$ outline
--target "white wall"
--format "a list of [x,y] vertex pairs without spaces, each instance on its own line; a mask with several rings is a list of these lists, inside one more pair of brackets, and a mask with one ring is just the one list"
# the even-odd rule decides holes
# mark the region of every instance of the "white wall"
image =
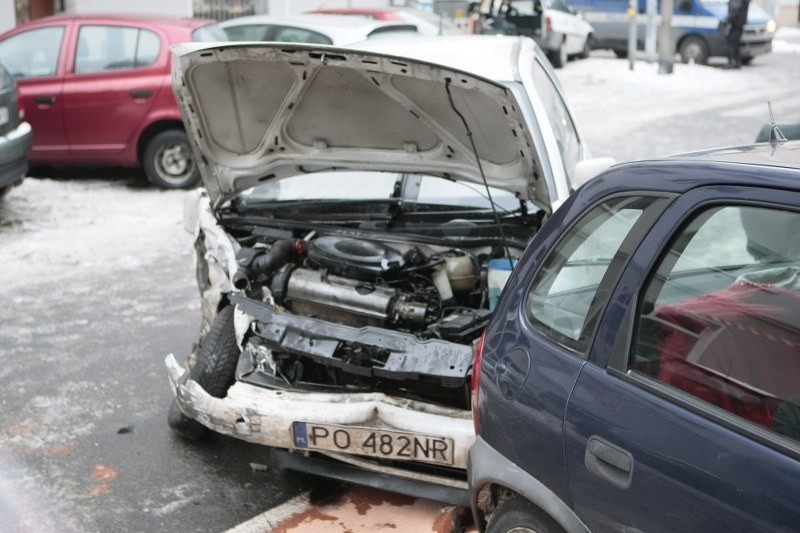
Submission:
[[192,0],[71,0],[66,0],[64,5],[66,13],[81,14],[103,13],[163,15],[180,16],[192,16]]
[[14,2],[0,0],[0,33],[4,32],[12,28],[16,25],[16,19],[15,15]]

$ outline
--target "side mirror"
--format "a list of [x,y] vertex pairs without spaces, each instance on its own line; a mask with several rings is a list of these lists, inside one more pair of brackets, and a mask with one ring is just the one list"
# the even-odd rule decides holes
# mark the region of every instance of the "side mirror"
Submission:
[[602,157],[600,158],[594,158],[580,161],[576,164],[573,182],[572,184],[574,189],[577,189],[589,181],[596,176],[616,163],[616,159],[609,157]]

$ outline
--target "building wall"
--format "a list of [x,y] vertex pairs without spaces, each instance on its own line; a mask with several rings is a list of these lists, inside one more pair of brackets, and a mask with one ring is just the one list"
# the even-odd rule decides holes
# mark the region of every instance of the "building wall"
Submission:
[[0,1],[0,33],[4,32],[12,28],[16,25],[16,19],[14,3],[10,1]]
[[68,0],[64,0],[65,12],[75,14],[106,13],[126,14],[124,13],[169,15],[176,16],[192,16],[192,0]]

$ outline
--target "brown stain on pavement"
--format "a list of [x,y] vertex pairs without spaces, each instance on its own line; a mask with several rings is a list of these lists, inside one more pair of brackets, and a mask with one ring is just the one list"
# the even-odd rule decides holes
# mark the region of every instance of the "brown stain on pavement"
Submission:
[[277,526],[271,533],[286,533],[305,522],[312,522],[316,520],[335,521],[339,519],[335,516],[324,514],[319,508],[313,507],[306,511],[294,515]]
[[362,486],[354,486],[349,490],[348,497],[355,507],[359,515],[366,515],[369,510],[374,506],[380,505],[385,503],[396,507],[413,505],[416,500],[416,498]]

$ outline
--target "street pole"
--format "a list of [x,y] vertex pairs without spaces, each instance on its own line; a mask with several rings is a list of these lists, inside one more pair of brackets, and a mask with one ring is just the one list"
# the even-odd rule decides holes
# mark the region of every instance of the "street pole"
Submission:
[[657,52],[656,48],[657,36],[656,15],[657,11],[657,0],[647,0],[646,7],[646,23],[645,48],[647,61],[650,63],[654,62],[657,58]]
[[675,45],[672,27],[672,19],[674,7],[674,0],[662,0],[661,5],[661,22],[659,28],[658,44],[659,54],[659,74],[671,74],[673,70],[675,50]]
[[636,18],[637,6],[637,0],[629,0],[628,14],[629,18],[628,54],[629,62],[629,69],[634,71],[634,63],[637,46],[637,22]]

